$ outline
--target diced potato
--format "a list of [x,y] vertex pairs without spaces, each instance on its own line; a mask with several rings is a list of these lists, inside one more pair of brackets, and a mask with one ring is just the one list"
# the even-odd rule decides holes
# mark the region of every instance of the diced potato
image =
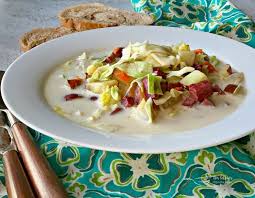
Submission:
[[86,88],[94,93],[99,94],[103,93],[106,88],[107,90],[107,87],[112,87],[110,86],[118,85],[118,81],[116,80],[106,80],[108,81],[98,82],[94,82],[88,83],[86,84]]

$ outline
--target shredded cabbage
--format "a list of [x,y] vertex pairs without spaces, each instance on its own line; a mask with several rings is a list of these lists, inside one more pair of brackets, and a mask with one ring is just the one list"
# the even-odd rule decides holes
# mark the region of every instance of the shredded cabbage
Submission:
[[170,83],[176,83],[181,82],[179,81],[183,78],[181,77],[176,76],[172,76],[168,78],[167,77],[167,82]]
[[112,86],[110,89],[112,98],[117,101],[121,100],[120,99],[119,89],[118,86],[114,85],[116,86]]
[[178,54],[179,51],[190,51],[190,49],[189,45],[188,45],[184,43],[180,43],[178,44],[173,46],[173,48],[172,48],[174,53],[177,54]]
[[198,83],[205,80],[208,80],[208,77],[203,73],[198,70],[196,70],[192,72],[186,76],[180,81],[182,84],[187,86],[193,84]]
[[205,57],[207,57],[207,55],[205,54],[200,54],[202,53],[198,54],[195,54],[195,58],[194,63],[195,64],[203,65],[205,62]]
[[217,66],[218,65],[220,61],[218,60],[216,56],[211,56],[209,57],[209,61],[213,66]]
[[187,73],[191,72],[195,70],[193,67],[185,67],[180,70],[176,71],[171,71],[167,76],[167,78],[169,78],[173,76],[181,77],[183,75]]
[[109,87],[113,86],[118,85],[118,81],[116,80],[106,80],[108,81],[96,82],[90,82],[86,84],[86,89],[87,89],[94,93],[99,94],[103,93],[105,89],[106,90]]
[[234,73],[230,75],[225,79],[225,83],[230,84],[238,85],[242,83],[244,79],[244,74],[241,72],[237,72],[235,73]]
[[95,61],[90,65],[87,67],[86,72],[89,74],[87,75],[92,75],[97,69],[98,68],[102,66],[103,66],[103,65],[102,61],[97,60]]
[[151,94],[163,94],[162,92],[161,85],[161,83],[160,85],[162,77],[153,75],[152,74],[148,74],[147,76],[148,80],[148,93]]
[[77,59],[79,67],[80,68],[84,71],[85,71],[85,63],[88,58],[86,52],[85,52],[81,54]]
[[136,60],[141,60],[145,59],[148,55],[153,53],[164,54],[165,56],[169,56],[170,55],[172,51],[171,47],[155,45],[156,44],[149,44],[148,42],[140,43],[139,44],[138,42],[133,44],[131,43],[125,48],[123,49],[122,54],[122,58],[121,56],[120,62],[124,62],[130,59],[130,58]]
[[83,52],[80,56],[79,55],[77,59],[79,60],[83,60],[87,59],[87,55],[86,52]]
[[153,103],[151,98],[149,98],[146,102],[144,98],[135,109],[134,107],[133,110],[134,110],[133,115],[134,117],[140,119],[145,120],[149,123],[152,123],[153,121],[153,111],[152,107]]
[[151,54],[151,57],[155,59],[156,62],[157,60],[158,64],[157,66],[166,66],[175,65],[177,64],[177,60],[175,56],[169,55],[171,56],[167,56],[159,54],[153,53],[155,54]]
[[181,61],[185,63],[186,65],[191,66],[194,64],[195,58],[195,53],[192,51],[179,51],[178,54],[180,57]]
[[143,85],[142,81],[145,76],[138,78],[132,81],[130,85],[127,90],[125,96],[128,92],[129,94],[129,92],[136,83],[137,83],[137,84],[143,92]]
[[160,67],[160,70],[165,73],[169,73],[171,71],[169,67],[170,66],[163,66],[165,67]]
[[151,98],[149,98],[146,102],[144,107],[147,115],[148,117],[148,122],[151,123],[152,123],[153,119],[153,108],[152,110],[153,106],[152,108],[153,102]]
[[147,120],[147,116],[145,111],[144,108],[146,102],[145,99],[142,99],[137,107],[133,107],[132,109],[133,111],[132,115],[137,119]]
[[100,104],[103,106],[110,106],[118,103],[120,99],[120,97],[118,91],[118,87],[116,86],[114,86],[110,88],[108,87],[100,96]]
[[149,63],[144,61],[137,61],[133,62],[127,63],[122,63],[122,64],[115,66],[119,69],[123,71],[129,75],[135,78],[139,78],[153,72],[152,64]]
[[150,53],[157,53],[161,54],[170,55],[172,52],[172,48],[168,46],[164,46],[160,45],[152,44],[147,43],[146,48],[146,50]]
[[160,66],[159,62],[156,61],[152,56],[152,54],[150,54],[146,57],[145,57],[144,61],[145,61],[155,66]]
[[113,73],[115,66],[116,65],[106,65],[101,67],[100,67],[96,69],[96,70],[93,74],[90,79],[93,81],[93,80],[95,81],[99,80],[97,81],[101,81],[108,80],[110,75]]
[[155,99],[153,100],[156,105],[161,105],[168,101],[170,98],[177,98],[183,93],[180,91],[175,90],[177,89],[172,89],[169,91],[165,92],[163,96],[162,95],[159,99]]

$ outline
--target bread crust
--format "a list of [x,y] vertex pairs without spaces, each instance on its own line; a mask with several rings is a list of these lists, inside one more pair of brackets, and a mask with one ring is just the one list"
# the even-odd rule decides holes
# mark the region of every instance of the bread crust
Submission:
[[[149,16],[144,14],[141,14],[124,10],[122,10],[106,6],[102,4],[96,3],[90,3],[86,4],[82,4],[75,6],[70,7],[65,9],[58,14],[59,21],[61,26],[78,31],[82,31],[90,29],[109,27],[121,25],[149,25],[153,23],[153,19]],[[105,20],[97,20],[98,14],[100,17],[105,16]],[[122,21],[118,18],[121,18],[125,21]],[[115,16],[115,21],[114,19]]]
[[37,28],[23,34],[19,40],[19,43],[21,51],[25,52],[43,43],[56,38],[75,32],[74,30],[71,30],[67,28],[62,27],[52,28],[54,27],[51,27],[47,28]]
[[25,33],[19,40],[20,47],[23,52],[25,52],[31,49],[36,46],[48,41],[77,31],[82,31],[92,29],[102,28],[115,26],[122,25],[148,25],[153,23],[153,20],[150,16],[146,15],[110,7],[103,4],[97,3],[90,3],[86,4],[82,4],[75,6],[70,7],[65,9],[58,14],[58,16],[61,26],[56,28],[52,27],[46,28],[38,28],[34,29],[29,32]]

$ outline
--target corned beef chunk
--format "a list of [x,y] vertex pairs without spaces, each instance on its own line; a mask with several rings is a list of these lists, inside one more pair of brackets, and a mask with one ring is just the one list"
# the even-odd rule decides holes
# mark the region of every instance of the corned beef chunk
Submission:
[[[208,81],[203,81],[195,84],[193,84],[188,87],[189,91],[189,96],[184,100],[182,104],[185,106],[187,106],[191,107],[197,102],[202,102],[213,94],[213,88],[210,82]],[[209,103],[207,100],[206,103]]]
[[113,115],[118,113],[122,111],[123,109],[119,107],[118,107],[109,114],[112,115]]
[[121,47],[117,47],[119,48],[115,48],[112,53],[115,57],[120,58],[122,57],[122,52],[123,48]]
[[173,88],[179,91],[183,91],[184,90],[184,86],[179,82],[177,83],[169,83],[168,86],[168,90],[171,90]]
[[134,104],[134,98],[133,97],[125,96],[122,100],[121,102],[124,107],[132,107]]
[[211,62],[206,62],[203,64],[207,66],[207,69],[210,74],[211,73],[217,72],[217,71],[213,65],[211,64],[209,63]]
[[83,96],[78,94],[70,94],[68,95],[67,95],[64,97],[66,101],[75,100],[73,99],[83,98]]
[[233,84],[230,84],[226,86],[224,90],[226,92],[230,93],[234,93],[234,92],[238,86]]
[[230,65],[226,65],[228,66],[227,71],[229,75],[233,74],[233,71],[231,66]]
[[220,95],[224,95],[225,93],[218,85],[214,85],[212,86],[213,92],[216,92]]
[[151,98],[151,96],[148,92],[148,81],[147,77],[142,80],[144,91],[146,101],[150,96]]
[[154,68],[153,69],[153,74],[154,72],[157,76],[161,76],[164,80],[166,78],[167,74],[160,70],[160,68],[156,67]]
[[197,101],[197,100],[193,95],[189,95],[183,102],[182,105],[185,106],[192,107]]
[[143,94],[141,89],[138,85],[135,90],[134,100],[134,104],[138,105],[142,100],[143,98]]
[[106,63],[110,63],[109,64],[114,62],[116,59],[117,58],[123,57],[122,56],[122,52],[123,48],[119,47],[117,48],[115,48],[110,56],[106,57],[107,58],[103,61]]
[[190,85],[189,87],[189,91],[190,95],[193,95],[195,99],[196,98],[198,102],[202,102],[205,98],[207,98],[213,94],[213,89],[211,83],[208,81],[203,81],[195,84]]
[[71,89],[75,89],[76,87],[81,85],[83,81],[82,79],[78,78],[74,79],[71,79],[67,80],[69,85]]

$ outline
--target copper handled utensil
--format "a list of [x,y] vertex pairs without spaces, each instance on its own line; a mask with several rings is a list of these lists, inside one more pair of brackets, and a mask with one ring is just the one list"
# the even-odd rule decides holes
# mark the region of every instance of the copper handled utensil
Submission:
[[[2,97],[0,97],[0,108],[4,108],[4,111],[6,114],[12,134],[17,146],[17,149],[21,157],[26,171],[34,190],[36,197],[47,198],[63,198],[67,197],[67,193],[65,191],[63,187],[59,182],[57,177],[51,168],[48,162],[36,146],[32,139],[27,131],[26,126],[15,118],[5,106],[4,102],[2,101]],[[0,79],[4,72],[0,71]]]
[[34,198],[34,194],[30,185],[29,181],[21,163],[17,152],[15,144],[11,135],[9,127],[5,125],[4,118],[4,117],[1,111],[0,115],[1,119],[0,134],[0,154],[1,152],[4,167],[5,177],[8,196],[8,197],[13,198]]

